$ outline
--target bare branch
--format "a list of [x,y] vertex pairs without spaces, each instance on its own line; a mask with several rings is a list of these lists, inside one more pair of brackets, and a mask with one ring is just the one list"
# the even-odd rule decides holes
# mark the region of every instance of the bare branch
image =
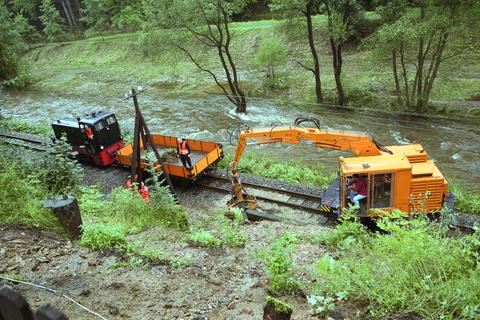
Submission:
[[178,44],[172,43],[175,47],[184,52],[187,56],[200,70],[209,74],[212,76],[215,82],[221,89],[225,95],[229,100],[231,102],[235,105],[236,102],[228,93],[225,88],[219,81],[217,77],[212,71],[207,69],[200,65],[200,64],[191,54],[188,50]]
[[313,68],[308,67],[300,62],[298,61],[296,61],[298,65],[299,65],[305,69],[310,71],[315,74],[315,72]]

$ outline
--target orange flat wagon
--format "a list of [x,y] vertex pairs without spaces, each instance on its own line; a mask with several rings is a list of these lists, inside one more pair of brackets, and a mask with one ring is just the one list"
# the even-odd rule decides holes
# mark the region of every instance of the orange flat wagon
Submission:
[[[218,143],[191,139],[187,139],[191,149],[191,160],[193,167],[191,170],[187,170],[182,164],[179,158],[170,156],[163,161],[164,170],[171,176],[191,180],[195,180],[203,174],[210,168],[214,167],[224,156],[222,145]],[[156,134],[152,134],[151,138],[159,153],[171,151],[173,153],[177,145],[177,137]],[[131,167],[132,163],[133,144],[129,144],[117,152],[116,159],[117,163]],[[145,169],[149,168],[151,161],[145,152],[141,143],[141,167]]]

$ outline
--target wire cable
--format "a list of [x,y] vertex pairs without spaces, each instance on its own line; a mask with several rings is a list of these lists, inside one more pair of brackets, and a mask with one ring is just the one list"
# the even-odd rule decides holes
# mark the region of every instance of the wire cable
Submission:
[[52,293],[59,294],[66,299],[72,302],[81,308],[103,320],[107,320],[106,318],[84,306],[70,297],[57,290],[53,289],[40,285],[24,281],[18,280],[13,279],[6,277],[0,275],[0,279],[6,280],[11,282],[24,284],[39,288],[47,291]]

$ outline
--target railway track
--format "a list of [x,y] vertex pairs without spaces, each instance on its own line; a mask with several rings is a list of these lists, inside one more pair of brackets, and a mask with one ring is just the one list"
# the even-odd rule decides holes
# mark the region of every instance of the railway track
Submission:
[[[328,216],[335,218],[335,214],[325,212],[322,206],[321,197],[311,194],[304,193],[296,191],[273,187],[265,184],[245,182],[241,182],[251,191],[254,191],[257,200],[282,206]],[[30,134],[14,132],[0,132],[0,141],[7,144],[26,148],[38,151],[45,152],[52,143],[48,138]],[[223,176],[213,175],[208,175],[196,184],[199,186],[208,189],[223,193],[231,193],[231,180]],[[480,217],[459,213],[455,213],[450,223],[455,228],[472,232],[475,230],[475,225],[480,224]]]
[[0,138],[2,142],[8,144],[13,145],[44,152],[47,151],[48,147],[52,143],[48,139],[34,135],[22,133],[12,132],[0,132]]
[[[243,185],[247,187],[249,191],[254,191],[256,199],[260,201],[310,212],[320,214],[327,214],[323,209],[322,211],[321,197],[314,195],[291,190],[278,189],[265,184],[242,182]],[[228,178],[219,176],[207,175],[206,177],[196,184],[202,187],[229,194],[231,191],[231,182]]]

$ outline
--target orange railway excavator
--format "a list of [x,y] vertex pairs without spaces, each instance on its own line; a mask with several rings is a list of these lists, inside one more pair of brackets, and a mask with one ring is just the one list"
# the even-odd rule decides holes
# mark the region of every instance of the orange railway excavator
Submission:
[[[253,195],[248,194],[241,182],[237,170],[237,166],[247,145],[256,145],[278,143],[285,143],[298,144],[302,141],[314,142],[316,147],[338,150],[348,150],[354,153],[355,157],[339,157],[339,176],[325,192],[322,196],[322,200],[319,206],[320,211],[341,215],[343,209],[348,207],[351,201],[348,187],[354,175],[361,177],[367,183],[367,196],[360,204],[359,216],[377,216],[380,212],[398,209],[405,213],[428,212],[436,212],[442,208],[448,189],[448,183],[422,146],[418,144],[391,146],[384,147],[369,135],[353,132],[322,130],[318,119],[308,118],[297,118],[293,126],[250,130],[245,130],[240,133],[234,159],[231,164],[232,182],[232,198],[227,204],[231,207],[237,207],[254,210],[257,206],[257,201]],[[303,122],[311,122],[316,126],[312,128],[300,126]],[[247,144],[247,140],[255,140],[251,143]]]

